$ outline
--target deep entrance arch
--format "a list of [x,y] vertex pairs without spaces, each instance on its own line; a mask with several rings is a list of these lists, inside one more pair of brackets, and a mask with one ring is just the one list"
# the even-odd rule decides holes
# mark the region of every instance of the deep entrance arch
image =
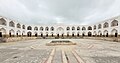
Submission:
[[2,37],[2,32],[0,32],[0,37]]
[[18,38],[18,33],[16,33],[16,34]]
[[102,32],[100,31],[98,31],[98,37],[102,37]]
[[115,37],[119,36],[118,35],[118,33],[115,33]]
[[100,37],[102,37],[102,33],[100,33]]
[[2,28],[0,30],[0,37],[5,37],[6,33],[6,29]]
[[64,37],[64,34],[62,34],[62,37]]
[[52,33],[52,38],[54,36]]
[[43,37],[43,33],[41,33],[41,37]]
[[46,37],[48,37],[48,34],[46,34]]
[[86,36],[85,35],[85,33],[82,33],[82,37]]
[[105,30],[104,33],[104,37],[108,37],[108,35],[109,35],[107,30]]
[[9,32],[9,36],[12,37],[11,32]]
[[79,37],[80,36],[78,32],[77,36]]
[[37,35],[39,34],[35,33],[35,37],[39,36]]
[[74,37],[74,33],[73,32],[72,37]]
[[90,32],[88,32],[88,37],[91,37],[92,35],[92,33]]
[[106,33],[106,37],[108,37],[108,33]]
[[27,34],[28,37],[31,37],[32,35],[31,31],[30,33],[29,31]]
[[15,33],[15,32],[12,28],[9,32],[9,36],[12,37],[14,37]]
[[63,36],[61,35],[64,34],[64,29],[62,27],[58,27],[57,30],[58,34],[57,32],[57,37]]
[[118,30],[117,29],[113,29],[111,32],[111,37],[117,37],[118,35]]
[[59,37],[59,34],[57,34],[57,37]]
[[69,37],[69,34],[67,34],[67,37]]

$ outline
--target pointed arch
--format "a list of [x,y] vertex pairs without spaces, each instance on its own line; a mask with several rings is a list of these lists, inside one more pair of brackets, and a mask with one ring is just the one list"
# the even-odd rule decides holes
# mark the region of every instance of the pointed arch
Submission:
[[106,29],[104,32],[104,36],[107,37],[108,37],[108,31]]
[[105,28],[109,27],[109,26],[108,22],[106,22],[103,24],[103,28]]
[[86,30],[86,28],[84,27],[82,27],[82,30]]
[[37,31],[38,31],[38,27],[34,27],[34,30]]
[[9,24],[10,27],[15,27],[15,23],[12,21],[10,21]]
[[32,28],[33,27],[29,26],[28,25],[27,30],[32,30]]
[[10,37],[14,37],[15,33],[16,32],[12,29],[10,30],[9,31],[9,35]]
[[89,25],[88,30],[92,30],[92,27],[90,26]]
[[21,28],[21,26],[19,22],[17,25],[17,28]]
[[111,36],[113,37],[117,37],[118,35],[118,30],[117,29],[113,29],[111,32]]
[[6,23],[7,24],[5,19],[4,18],[0,18],[0,25],[5,25],[6,27]]
[[117,20],[113,20],[111,23],[111,27],[116,26],[118,26],[118,21]]
[[0,30],[0,37],[5,37],[6,33],[6,29],[2,28]]
[[70,27],[67,27],[66,30],[69,31],[70,29]]

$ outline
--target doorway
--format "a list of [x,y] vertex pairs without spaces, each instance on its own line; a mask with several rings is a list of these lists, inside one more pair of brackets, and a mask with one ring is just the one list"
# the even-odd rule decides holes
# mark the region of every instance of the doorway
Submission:
[[0,37],[2,37],[2,32],[0,32]]

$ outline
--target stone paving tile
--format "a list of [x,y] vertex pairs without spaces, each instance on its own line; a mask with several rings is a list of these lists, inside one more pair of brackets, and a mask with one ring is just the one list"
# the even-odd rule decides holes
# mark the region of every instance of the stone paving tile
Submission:
[[20,53],[22,52],[15,49],[0,49],[0,63],[9,58],[16,54]]
[[76,59],[72,53],[71,51],[66,51],[66,54],[68,58],[69,63],[78,63]]
[[[120,63],[120,47],[120,43],[114,42],[105,41],[97,40],[81,39],[67,39],[69,40],[77,43],[77,45],[75,46],[47,46],[45,45],[46,43],[52,41],[50,40],[55,40],[53,39],[40,39],[36,40],[33,40],[23,41],[7,43],[0,43],[0,63],[41,63],[45,61],[46,61],[46,60],[49,56],[49,54],[53,48],[56,48],[56,52],[53,60],[53,63],[60,63],[62,61],[61,54],[61,50],[63,49],[69,58],[70,62],[71,63],[77,63],[77,62],[73,55],[70,51],[68,51],[69,49],[74,50],[76,50],[77,51],[79,56],[86,62],[84,63]],[[63,39],[58,39],[61,40]]]
[[112,57],[90,57],[93,58],[96,63],[120,63],[120,57],[114,57],[110,56]]
[[52,63],[62,63],[62,51],[60,50],[56,50]]
[[24,53],[14,55],[8,59],[1,63],[39,63],[45,61],[49,55],[50,49],[49,51],[47,50],[30,50],[23,52]]

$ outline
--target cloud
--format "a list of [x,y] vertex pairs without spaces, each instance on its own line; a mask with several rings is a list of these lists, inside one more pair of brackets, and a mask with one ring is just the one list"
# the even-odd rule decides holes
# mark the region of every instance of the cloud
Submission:
[[3,16],[7,17],[11,19],[16,20],[23,23],[32,24],[53,24],[57,23],[74,24],[93,24],[93,22],[96,23],[101,21],[115,16],[120,15],[120,0],[73,0],[75,1],[71,0],[0,0],[0,15]]

